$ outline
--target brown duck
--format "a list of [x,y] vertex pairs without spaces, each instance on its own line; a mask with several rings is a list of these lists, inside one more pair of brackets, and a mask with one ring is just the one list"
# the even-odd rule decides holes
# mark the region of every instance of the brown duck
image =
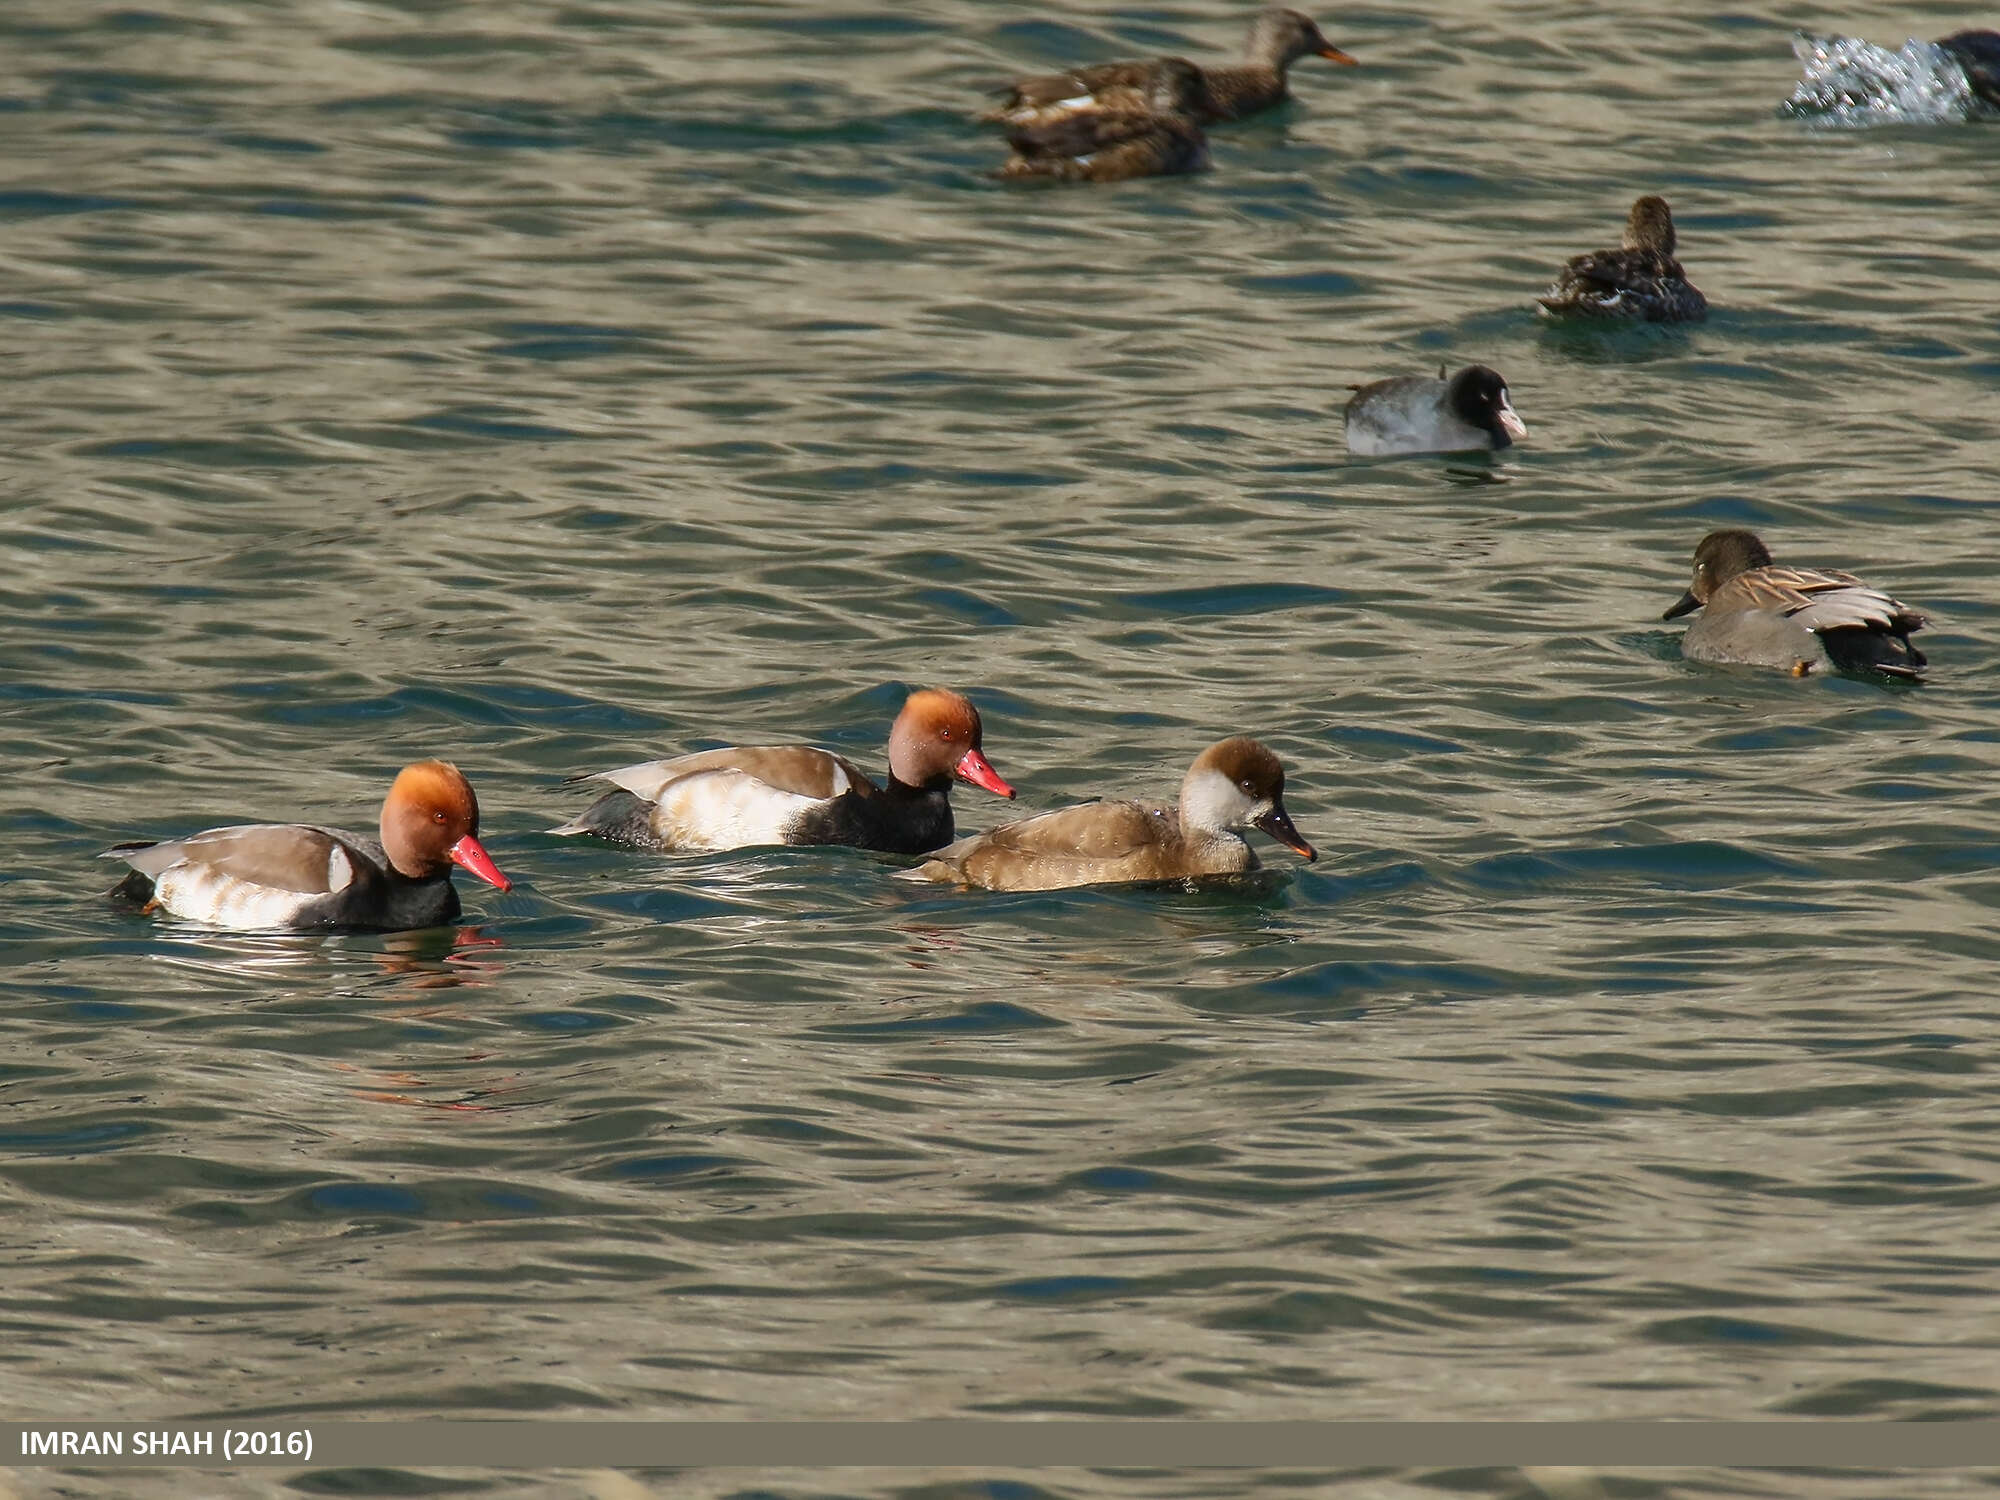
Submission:
[[1014,153],[997,172],[1002,178],[1105,182],[1197,171],[1208,165],[1207,141],[1194,115],[1203,87],[1199,70],[1182,58],[1161,59],[1134,106],[1085,109],[1006,124],[1005,130]]
[[1139,801],[1109,800],[1073,806],[1002,826],[945,847],[902,878],[955,883],[1007,891],[1037,891],[1101,884],[1168,881],[1243,872],[1258,867],[1255,853],[1234,830],[1254,826],[1311,862],[1317,853],[1294,827],[1282,803],[1284,772],[1275,754],[1256,740],[1240,736],[1221,741],[1198,756],[1182,782],[1177,809]]
[[1676,256],[1676,233],[1668,204],[1658,196],[1647,194],[1633,203],[1619,248],[1590,252],[1570,258],[1538,301],[1550,314],[1603,319],[1633,319],[1661,323],[1703,320],[1708,306],[1704,295],[1688,281]]
[[[1352,67],[1358,60],[1328,42],[1312,19],[1294,10],[1273,6],[1260,13],[1251,26],[1243,66],[1197,69],[1198,97],[1188,112],[1200,125],[1237,120],[1266,109],[1288,98],[1288,67],[1305,56],[1317,56]],[[1009,125],[1030,125],[1081,112],[1143,110],[1161,69],[1182,59],[1161,58],[1109,63],[1016,80],[1006,92],[1004,103],[983,118]]]
[[1739,528],[1709,532],[1696,547],[1691,586],[1662,617],[1671,620],[1699,609],[1703,615],[1682,636],[1682,655],[1689,660],[1775,667],[1803,676],[1831,667],[1915,680],[1921,677],[1927,658],[1910,644],[1909,635],[1926,625],[1926,617],[1848,573],[1778,565],[1756,534]]

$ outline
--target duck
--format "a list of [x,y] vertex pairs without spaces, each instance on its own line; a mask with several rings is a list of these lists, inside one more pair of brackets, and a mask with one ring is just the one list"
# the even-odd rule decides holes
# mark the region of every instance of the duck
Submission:
[[248,824],[213,828],[175,840],[122,842],[100,856],[122,860],[132,868],[114,893],[187,920],[233,930],[407,930],[455,921],[462,908],[451,877],[455,865],[504,892],[512,887],[479,841],[479,807],[469,780],[449,762],[427,759],[402,768],[382,804],[378,840],[324,825]]
[[1719,529],[1706,534],[1695,549],[1691,587],[1662,616],[1669,621],[1701,609],[1703,615],[1682,636],[1682,655],[1689,660],[1777,667],[1800,677],[1827,669],[1876,673],[1907,680],[1921,680],[1928,660],[1908,639],[1927,623],[1924,616],[1848,573],[1777,565],[1757,534],[1743,529]]
[[1358,457],[1478,449],[1501,450],[1527,435],[1526,425],[1512,407],[1506,380],[1491,368],[1474,363],[1448,377],[1442,365],[1435,380],[1427,376],[1394,377],[1358,386],[1344,409],[1347,449]]
[[1163,59],[1134,105],[1051,114],[1044,118],[1009,122],[1004,129],[1013,153],[996,173],[1003,179],[1109,182],[1198,171],[1208,166],[1207,140],[1193,113],[1203,90],[1199,71],[1184,59]]
[[[1243,66],[1194,70],[1198,89],[1190,115],[1201,125],[1238,120],[1271,107],[1289,97],[1288,70],[1291,63],[1307,56],[1318,56],[1345,66],[1357,66],[1357,59],[1329,43],[1312,20],[1296,10],[1270,6],[1251,23]],[[1169,64],[1194,65],[1176,57],[1097,64],[1061,73],[1016,79],[1005,91],[1004,103],[982,118],[1007,125],[1038,124],[1060,116],[1103,110],[1128,111],[1143,109],[1160,70]]]
[[1989,30],[1966,30],[1938,39],[1936,45],[1951,55],[1964,71],[1973,93],[1990,106],[2000,109],[2000,32]]
[[1588,252],[1569,259],[1538,303],[1551,315],[1606,319],[1632,319],[1660,323],[1696,321],[1706,318],[1707,300],[1687,279],[1675,256],[1676,234],[1669,205],[1658,195],[1645,195],[1633,203],[1619,249]]
[[950,842],[955,832],[949,794],[955,778],[1011,800],[1016,793],[983,756],[981,716],[965,697],[948,689],[926,688],[910,693],[889,732],[887,785],[879,787],[854,763],[830,751],[804,746],[727,747],[571,778],[571,782],[606,781],[616,787],[576,817],[548,831],[560,836],[585,835],[652,852],[719,851],[766,845],[845,846],[906,855],[924,854]]
[[1135,800],[1108,800],[1075,805],[1003,825],[950,845],[899,878],[974,886],[999,891],[1040,891],[1106,884],[1173,881],[1246,872],[1258,867],[1257,855],[1235,830],[1255,827],[1311,862],[1318,854],[1296,830],[1283,804],[1284,771],[1276,755],[1253,737],[1235,736],[1212,745],[1197,757],[1181,784],[1177,808]]

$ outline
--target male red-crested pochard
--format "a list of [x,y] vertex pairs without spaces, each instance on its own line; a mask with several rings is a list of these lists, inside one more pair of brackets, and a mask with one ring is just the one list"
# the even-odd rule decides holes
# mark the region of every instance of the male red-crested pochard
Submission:
[[1270,107],[1289,97],[1288,70],[1292,62],[1313,55],[1352,67],[1357,59],[1329,43],[1312,20],[1296,10],[1270,6],[1254,19],[1246,46],[1244,66],[1195,69],[1181,59],[1163,58],[1095,64],[1062,73],[1019,78],[1006,89],[1003,103],[983,118],[1010,126],[1045,125],[1057,117],[1092,111],[1128,111],[1158,107],[1149,102],[1164,67],[1173,64],[1190,68],[1199,91],[1187,110],[1197,125],[1237,120]]
[[421,760],[400,771],[381,808],[379,841],[336,828],[292,823],[223,826],[174,840],[120,844],[102,857],[122,859],[133,868],[117,891],[180,917],[224,928],[401,930],[439,925],[459,917],[461,907],[450,877],[455,864],[505,892],[512,887],[478,840],[479,812],[473,788],[455,765]]
[[1874,672],[1907,680],[1921,680],[1927,657],[1912,645],[1908,636],[1926,625],[1926,617],[1849,573],[1776,564],[1760,538],[1746,529],[1713,530],[1697,544],[1690,587],[1662,616],[1668,621],[1701,609],[1703,615],[1682,636],[1682,654],[1687,660],[1776,667],[1801,677],[1831,667],[1851,672]]
[[829,751],[803,746],[721,748],[572,779],[610,781],[618,790],[606,794],[581,815],[549,831],[560,835],[588,834],[634,847],[659,851],[714,851],[762,845],[842,845],[903,854],[921,854],[951,841],[954,829],[949,793],[955,777],[1010,800],[1016,794],[983,756],[981,716],[967,699],[946,689],[923,689],[910,694],[889,733],[887,785],[879,788],[857,765]]
[[1001,826],[945,847],[903,878],[955,883],[1005,891],[1039,891],[1100,884],[1165,881],[1243,872],[1258,867],[1255,852],[1234,830],[1254,826],[1311,862],[1317,853],[1294,827],[1282,803],[1284,772],[1275,754],[1253,738],[1238,736],[1214,744],[1197,758],[1183,780],[1177,809],[1139,801],[1109,800],[1073,806]]

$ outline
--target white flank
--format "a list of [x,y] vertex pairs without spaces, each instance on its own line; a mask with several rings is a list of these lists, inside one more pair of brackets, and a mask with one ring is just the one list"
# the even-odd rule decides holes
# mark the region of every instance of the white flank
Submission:
[[266,930],[290,926],[304,904],[316,898],[219,873],[207,866],[180,864],[163,871],[156,880],[154,895],[159,904],[174,915],[214,926],[242,930]]
[[783,791],[739,770],[719,770],[690,775],[668,785],[658,799],[651,819],[654,832],[671,847],[692,850],[718,850],[785,843],[793,826],[804,813],[821,805],[821,800]]

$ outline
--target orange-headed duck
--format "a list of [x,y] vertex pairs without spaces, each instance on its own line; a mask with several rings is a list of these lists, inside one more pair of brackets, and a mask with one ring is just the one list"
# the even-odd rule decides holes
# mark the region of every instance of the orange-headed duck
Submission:
[[1924,616],[1850,574],[1777,565],[1757,535],[1744,529],[1723,529],[1706,534],[1695,551],[1691,587],[1662,617],[1671,620],[1701,609],[1703,615],[1682,636],[1682,654],[1689,660],[1777,667],[1802,677],[1830,666],[1844,671],[1873,672],[1910,680],[1919,680],[1927,664],[1925,656],[1910,644],[1909,635],[1927,624]]
[[1292,824],[1282,802],[1284,772],[1278,758],[1257,740],[1239,736],[1214,744],[1197,758],[1181,783],[1178,808],[1118,799],[1073,806],[999,827],[950,845],[903,877],[1014,891],[1034,891],[1102,884],[1165,881],[1243,872],[1257,867],[1256,854],[1234,830],[1254,826],[1311,862],[1318,855]]
[[171,841],[124,843],[105,853],[133,867],[117,892],[183,918],[223,928],[400,930],[438,925],[457,918],[461,906],[450,876],[455,864],[504,892],[512,887],[478,840],[479,812],[473,788],[455,765],[423,760],[401,770],[382,805],[378,840],[319,825],[260,824],[219,827]]
[[1197,90],[1187,110],[1196,125],[1236,120],[1273,106],[1288,97],[1288,68],[1292,62],[1313,55],[1353,67],[1357,60],[1329,43],[1312,20],[1296,11],[1275,6],[1260,12],[1250,29],[1244,66],[1201,69],[1174,58],[1106,63],[1060,73],[1018,79],[1006,90],[1004,102],[984,118],[1011,126],[1045,124],[1055,117],[1093,111],[1134,111],[1158,108],[1149,101],[1159,84],[1161,70],[1173,64],[1192,69]]
[[887,785],[879,788],[857,765],[829,751],[802,746],[721,748],[572,779],[605,780],[617,787],[575,818],[549,831],[560,835],[587,834],[651,851],[714,851],[761,845],[843,845],[904,854],[924,853],[951,841],[954,829],[949,794],[954,777],[1009,799],[1016,794],[983,756],[981,716],[968,700],[952,691],[926,688],[910,694],[889,733]]

